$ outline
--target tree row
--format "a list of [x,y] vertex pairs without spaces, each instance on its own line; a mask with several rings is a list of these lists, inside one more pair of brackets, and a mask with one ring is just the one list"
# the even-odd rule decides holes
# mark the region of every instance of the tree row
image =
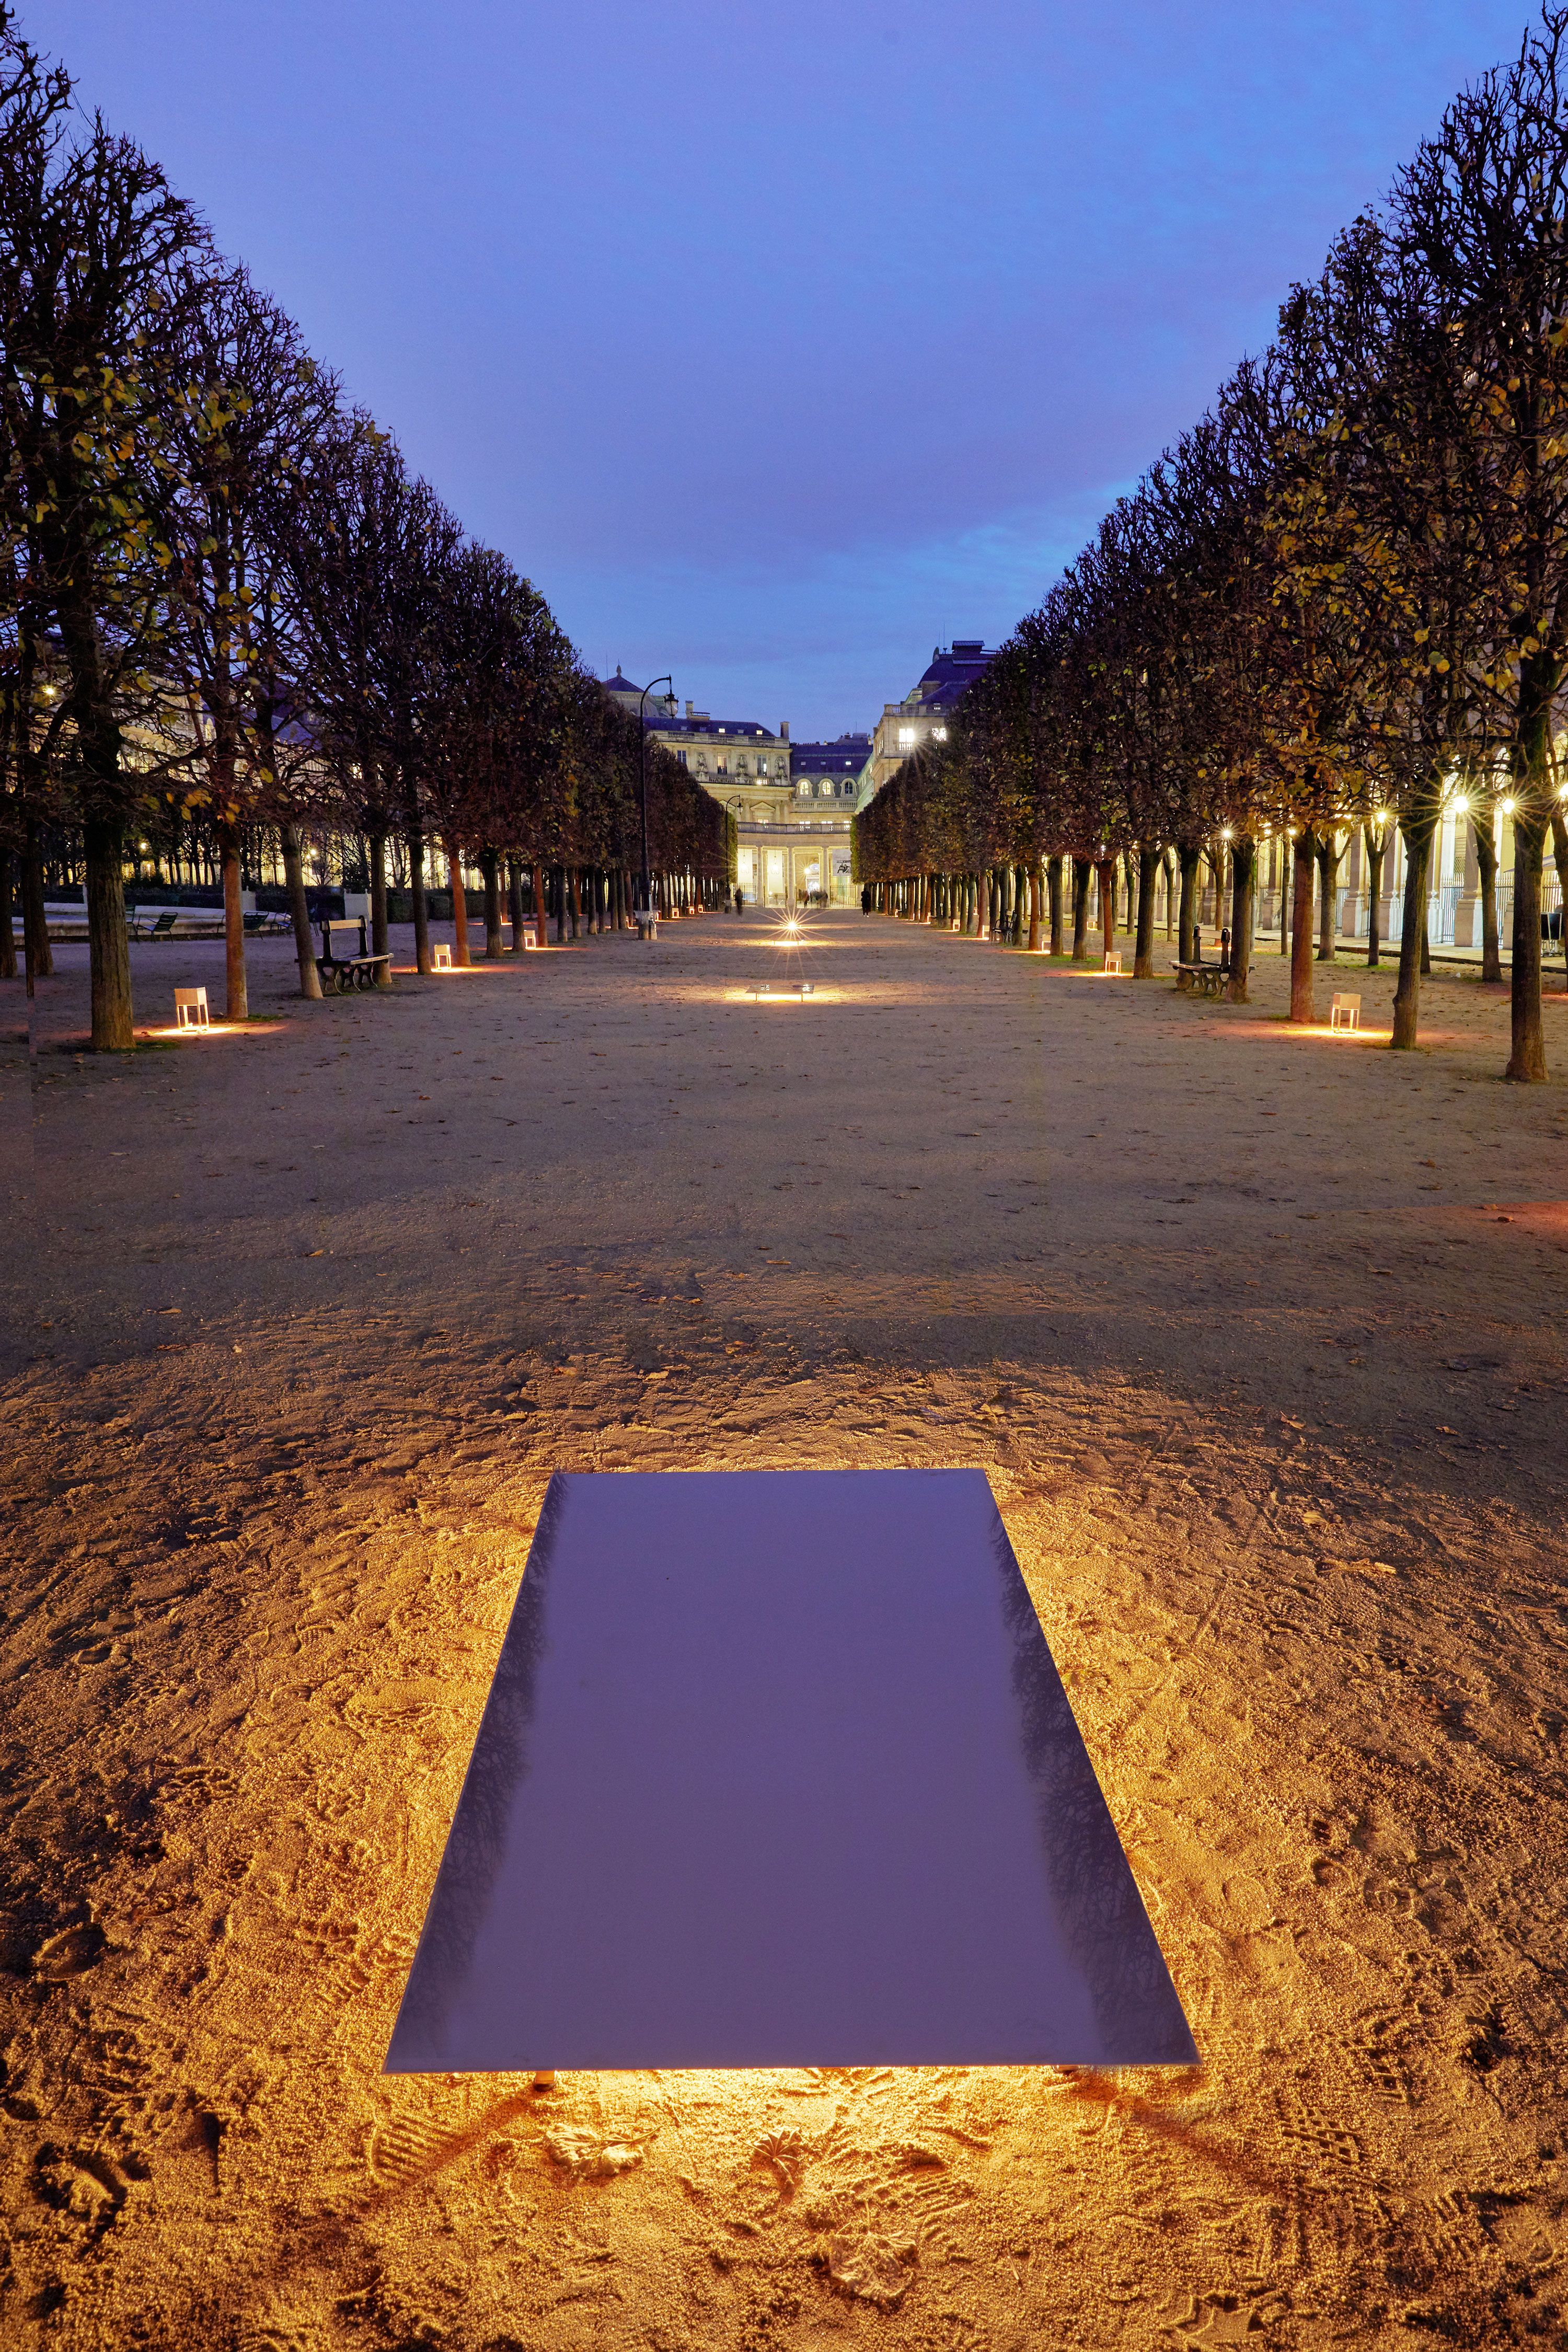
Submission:
[[1568,635],[1568,10],[1548,6],[1514,60],[1460,94],[1377,208],[1339,236],[1317,281],[1293,289],[1269,349],[1240,364],[1205,416],[1147,471],[964,698],[944,740],[922,745],[857,820],[858,872],[878,890],[931,892],[966,920],[1015,867],[1049,898],[1053,859],[1071,863],[1077,909],[1098,872],[1101,907],[1112,906],[1118,862],[1131,860],[1136,973],[1152,975],[1153,897],[1164,856],[1180,861],[1183,956],[1190,955],[1192,887],[1204,854],[1226,841],[1234,998],[1247,998],[1260,844],[1289,842],[1292,1018],[1311,1020],[1314,885],[1330,906],[1346,836],[1362,827],[1373,902],[1393,826],[1403,841],[1405,877],[1394,1044],[1415,1044],[1433,845],[1446,808],[1472,823],[1483,885],[1495,887],[1500,825],[1512,848],[1510,1078],[1546,1076],[1542,1016],[1542,880],[1548,844],[1568,880],[1568,841],[1559,757]]
[[433,860],[447,866],[461,926],[463,856],[542,910],[552,868],[560,906],[622,908],[629,879],[647,863],[661,903],[700,904],[732,869],[732,827],[722,810],[585,672],[539,591],[500,552],[475,542],[372,418],[348,403],[279,306],[215,252],[205,225],[134,143],[74,109],[68,73],[39,59],[0,0],[0,968],[14,970],[13,906],[19,880],[26,948],[46,957],[41,845],[63,827],[80,846],[90,945],[93,1045],[122,1049],[134,1035],[123,887],[127,849],[143,828],[197,814],[216,837],[225,894],[229,1017],[247,1013],[240,845],[261,826],[281,842],[305,993],[319,993],[301,868],[301,828],[327,825],[366,840],[374,950],[386,950],[386,851],[395,835],[406,848],[419,969],[431,968],[425,891]]

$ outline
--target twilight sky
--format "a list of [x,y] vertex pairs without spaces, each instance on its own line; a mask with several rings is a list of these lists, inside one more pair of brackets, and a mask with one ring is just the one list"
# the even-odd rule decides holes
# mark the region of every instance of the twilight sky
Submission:
[[1460,84],[1515,48],[1531,11],[1523,0],[22,0],[24,31],[73,68],[81,99],[143,143],[463,519],[535,580],[595,671],[674,672],[678,693],[719,715],[791,723],[797,739],[868,725],[953,635],[997,640],[1037,601],[1111,498],[1197,413],[1242,351],[1265,341],[1289,281],[1315,270],[1335,229],[1374,197]]

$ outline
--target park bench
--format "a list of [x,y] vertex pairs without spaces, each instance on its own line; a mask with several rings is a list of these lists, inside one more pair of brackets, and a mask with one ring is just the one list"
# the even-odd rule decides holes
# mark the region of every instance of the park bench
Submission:
[[184,940],[223,938],[225,928],[223,913],[218,909],[143,907],[127,917],[129,937],[137,940],[178,939]]
[[1227,986],[1230,975],[1228,969],[1216,964],[1177,962],[1174,967],[1177,976],[1177,987],[1183,992],[1197,992],[1206,998],[1218,998]]
[[364,918],[339,919],[328,919],[321,922],[323,952],[316,961],[323,989],[333,987],[342,994],[356,987],[365,991],[376,985],[381,966],[391,964],[390,952],[376,954],[367,951]]
[[243,918],[244,932],[248,936],[281,936],[289,932],[292,928],[291,919],[287,914],[272,911],[245,911]]

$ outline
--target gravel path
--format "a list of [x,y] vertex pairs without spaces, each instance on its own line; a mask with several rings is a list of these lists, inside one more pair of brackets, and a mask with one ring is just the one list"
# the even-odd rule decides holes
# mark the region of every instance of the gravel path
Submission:
[[[1564,2341],[1564,1604],[1562,1582],[1568,1097],[1505,1085],[1507,998],[1464,977],[1428,985],[1429,1049],[1405,1057],[1285,1025],[1283,962],[1265,950],[1253,1007],[1233,1011],[857,914],[812,923],[806,1003],[755,1004],[743,992],[777,957],[764,922],[713,918],[308,1007],[290,998],[288,945],[254,950],[252,1030],[100,1061],[84,1055],[85,950],[41,987],[31,1066],[21,988],[5,985],[8,1349],[0,1496],[11,1555],[0,1650],[5,2343],[585,2352],[590,2348],[1295,2345]],[[535,1517],[551,1469],[880,1465],[978,1462],[988,1472],[1205,2057],[1194,2074],[895,2072],[420,2082],[377,2072]],[[133,949],[140,1010],[162,1022],[177,982],[221,990],[221,945]],[[1376,1027],[1394,981],[1341,969]],[[1568,1009],[1551,1002],[1548,1053],[1568,1073]]]

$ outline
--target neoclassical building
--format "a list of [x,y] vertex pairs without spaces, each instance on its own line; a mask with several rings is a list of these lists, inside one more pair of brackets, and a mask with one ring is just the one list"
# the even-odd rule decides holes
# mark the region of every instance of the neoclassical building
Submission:
[[[847,905],[851,899],[850,819],[867,785],[871,745],[868,735],[850,735],[832,743],[792,745],[787,719],[774,731],[754,719],[719,719],[671,696],[646,703],[647,730],[737,816],[738,882],[749,904],[791,908],[805,898]],[[604,684],[610,697],[635,714],[640,704],[640,689],[618,671]]]
[[875,731],[869,783],[871,792],[879,791],[901,763],[929,740],[945,740],[947,714],[967,687],[982,676],[999,648],[985,646],[982,640],[953,640],[950,647],[935,647],[930,666],[901,701],[886,703]]

